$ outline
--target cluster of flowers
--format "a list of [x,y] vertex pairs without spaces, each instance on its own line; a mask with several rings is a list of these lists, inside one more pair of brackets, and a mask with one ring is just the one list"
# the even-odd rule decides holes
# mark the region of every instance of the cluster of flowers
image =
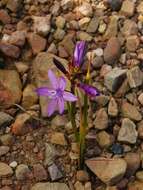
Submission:
[[[78,99],[73,93],[66,90],[66,80],[63,76],[59,77],[56,77],[52,70],[48,70],[48,77],[50,82],[50,86],[48,87],[41,87],[36,90],[37,94],[40,96],[45,96],[49,97],[50,100],[48,106],[48,116],[50,116],[58,109],[60,114],[62,114],[64,111],[64,105],[65,101],[74,102]],[[86,47],[87,45],[85,41],[79,41],[81,42],[77,42],[74,52],[73,59],[70,65],[69,66],[69,70],[68,72],[65,68],[58,60],[54,59],[54,62],[58,69],[71,81],[71,85],[73,85],[78,88],[82,89],[86,94],[93,97],[93,96],[97,96],[99,95],[99,91],[94,87],[88,84],[83,83],[77,80],[78,79],[78,75],[80,71],[82,66],[83,66],[84,58],[86,51]]]

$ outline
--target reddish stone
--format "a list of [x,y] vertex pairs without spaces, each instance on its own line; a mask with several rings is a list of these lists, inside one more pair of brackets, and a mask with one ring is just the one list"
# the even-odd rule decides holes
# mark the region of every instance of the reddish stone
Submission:
[[4,24],[9,24],[11,22],[11,18],[8,14],[6,10],[1,9],[0,12],[0,21]]
[[20,55],[20,49],[16,46],[9,44],[4,43],[0,43],[0,51],[5,55],[9,57],[16,58],[18,58]]

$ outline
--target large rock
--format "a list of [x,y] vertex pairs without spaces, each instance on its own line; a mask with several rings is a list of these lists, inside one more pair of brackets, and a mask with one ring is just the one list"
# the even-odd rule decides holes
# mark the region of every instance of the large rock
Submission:
[[136,22],[132,20],[126,19],[124,22],[124,24],[121,30],[122,34],[127,37],[128,36],[133,35],[137,35],[138,31],[138,28]]
[[121,46],[119,41],[118,38],[114,37],[113,37],[108,40],[106,48],[104,50],[104,59],[106,63],[111,64],[115,63],[119,59],[121,51]]
[[130,119],[126,118],[124,119],[123,119],[121,128],[120,128],[118,136],[118,141],[122,142],[126,142],[130,144],[135,144],[137,139],[138,134],[136,130],[136,126]]
[[[66,60],[64,59],[62,59],[52,54],[48,53],[39,53],[33,63],[33,71],[36,85],[38,86],[36,87],[47,86],[48,86],[48,76],[47,74],[49,69],[51,69],[56,72],[59,71],[56,67],[53,62],[53,58],[55,57],[58,60],[67,68],[68,65]],[[48,103],[47,100],[49,100],[45,97],[40,97],[40,101],[41,111],[43,117],[47,117],[48,116],[47,111],[47,107]]]
[[21,98],[22,92],[22,87],[20,79],[18,73],[14,70],[0,70],[0,105],[4,107],[9,107],[16,103],[19,103]]
[[138,110],[134,105],[130,104],[127,102],[123,102],[121,108],[121,110],[122,116],[130,119],[136,121],[140,121],[142,118],[142,116]]
[[77,8],[77,9],[81,14],[85,16],[90,16],[88,17],[92,16],[93,12],[92,7],[90,3],[85,2],[83,3],[82,4],[82,5],[78,7]]
[[13,169],[12,171],[11,167],[6,164],[2,162],[0,162],[0,177],[1,177],[11,176],[13,173]]
[[62,183],[51,183],[48,182],[44,183],[38,183],[34,185],[31,189],[32,190],[69,190],[68,186],[66,184]]
[[126,77],[126,70],[123,70],[119,68],[115,68],[113,69],[105,75],[104,79],[104,83],[107,88],[108,89],[112,92],[116,92],[122,84]]
[[115,184],[119,181],[121,180],[124,175],[126,171],[127,165],[124,159],[117,158],[109,159],[102,157],[98,157],[100,158],[97,158],[89,160],[86,161],[86,164],[89,168],[100,180],[109,185],[109,184],[111,185]]

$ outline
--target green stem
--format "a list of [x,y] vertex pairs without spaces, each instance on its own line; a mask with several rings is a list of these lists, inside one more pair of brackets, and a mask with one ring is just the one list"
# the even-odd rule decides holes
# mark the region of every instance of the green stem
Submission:
[[79,137],[76,124],[75,118],[76,106],[75,102],[72,102],[71,105],[70,114],[70,118],[72,126],[74,131],[76,142],[78,142],[79,138]]

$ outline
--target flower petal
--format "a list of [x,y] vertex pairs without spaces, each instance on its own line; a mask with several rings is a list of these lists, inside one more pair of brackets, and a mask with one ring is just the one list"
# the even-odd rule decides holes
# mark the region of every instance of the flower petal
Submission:
[[79,41],[81,42],[77,42],[76,45],[74,52],[74,66],[80,67],[82,65],[85,53],[86,46],[86,42],[84,41]]
[[49,101],[48,106],[48,115],[49,117],[53,114],[56,109],[57,104],[57,100],[53,99]]
[[77,97],[71,93],[70,92],[66,92],[66,90],[63,94],[63,99],[66,101],[71,101],[72,102],[77,101]]
[[61,115],[64,111],[64,99],[62,98],[58,98],[58,106],[59,112]]
[[60,77],[59,80],[59,88],[64,91],[66,87],[66,81],[64,77]]
[[81,88],[84,92],[90,96],[94,96],[92,97],[96,96],[99,96],[100,94],[98,90],[94,87],[93,86],[81,83],[80,85],[79,83],[79,88]]
[[52,86],[52,88],[57,89],[58,87],[58,81],[56,76],[52,70],[48,70],[48,75],[50,82]]
[[49,90],[51,90],[47,87],[41,87],[36,89],[36,93],[40,96],[49,96]]

